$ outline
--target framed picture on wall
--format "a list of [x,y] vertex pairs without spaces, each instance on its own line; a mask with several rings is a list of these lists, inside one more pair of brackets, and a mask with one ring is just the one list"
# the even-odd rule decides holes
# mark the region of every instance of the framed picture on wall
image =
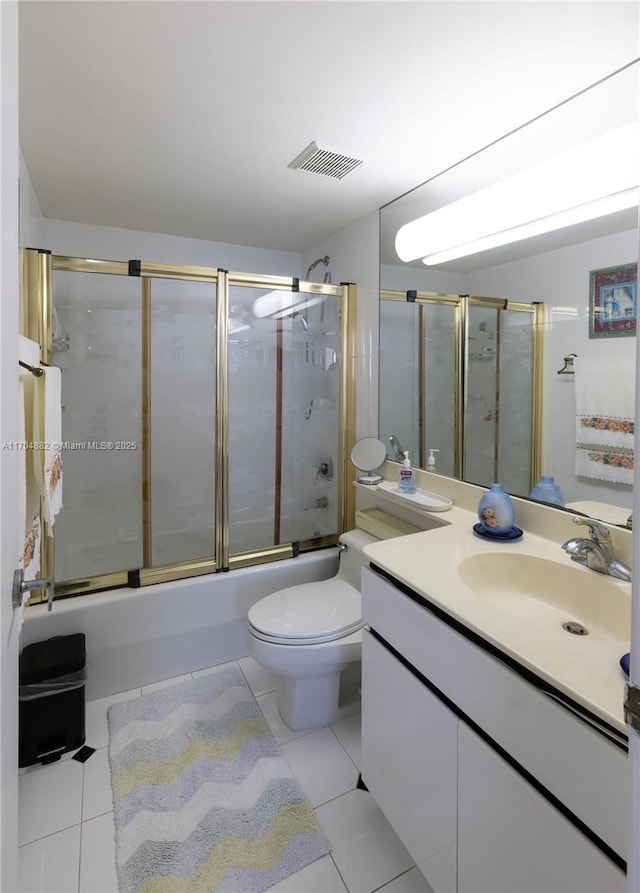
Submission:
[[590,271],[590,280],[589,338],[596,338],[618,336],[630,336],[636,334],[637,305],[637,263]]

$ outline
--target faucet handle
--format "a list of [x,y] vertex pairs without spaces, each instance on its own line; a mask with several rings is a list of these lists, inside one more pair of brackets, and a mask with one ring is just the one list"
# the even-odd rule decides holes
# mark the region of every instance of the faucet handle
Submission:
[[592,541],[607,545],[611,543],[610,530],[603,524],[593,519],[584,517],[576,517],[573,518],[573,524],[588,526],[590,533],[590,537]]

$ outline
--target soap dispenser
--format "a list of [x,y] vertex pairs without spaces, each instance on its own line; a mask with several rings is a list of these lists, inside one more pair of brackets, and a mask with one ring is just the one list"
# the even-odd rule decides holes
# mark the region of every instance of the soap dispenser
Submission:
[[427,471],[432,472],[432,473],[436,471],[436,462],[435,458],[433,454],[441,451],[438,449],[428,449],[429,455],[427,459]]
[[415,477],[415,473],[411,466],[409,456],[409,451],[404,451],[404,459],[400,471],[400,475],[398,488],[400,492],[413,493],[416,491]]

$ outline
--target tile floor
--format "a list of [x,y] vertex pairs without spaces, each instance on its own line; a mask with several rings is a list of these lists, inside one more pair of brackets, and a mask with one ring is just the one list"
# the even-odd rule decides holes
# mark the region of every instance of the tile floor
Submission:
[[[386,893],[427,893],[430,889],[369,793],[356,788],[360,758],[360,716],[353,717],[311,732],[293,732],[282,721],[276,709],[273,678],[249,657],[237,661],[292,769],[313,806],[333,851],[271,889],[275,893],[371,893],[380,889]],[[83,764],[70,758],[71,754],[54,764],[23,769],[20,778],[19,853],[20,891],[47,893],[92,893],[98,891],[117,893],[113,815],[107,749],[108,739],[106,711],[111,702],[132,698],[155,689],[187,680],[189,675],[87,703],[86,743],[97,751]],[[203,669],[193,677],[211,672]]]

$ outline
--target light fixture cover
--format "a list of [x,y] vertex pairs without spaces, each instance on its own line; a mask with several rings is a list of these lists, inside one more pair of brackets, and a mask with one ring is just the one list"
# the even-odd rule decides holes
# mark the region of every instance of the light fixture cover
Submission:
[[[406,262],[428,255],[428,263],[444,262],[444,257],[451,259],[527,237],[526,231],[515,235],[514,229],[537,221],[537,234],[565,226],[580,219],[591,219],[612,212],[603,205],[599,208],[592,203],[625,192],[622,206],[631,207],[634,198],[628,193],[640,183],[640,124],[636,122],[606,133],[576,148],[476,192],[402,226],[396,235],[395,246],[399,258]],[[569,209],[590,206],[589,215],[572,221],[561,216]],[[475,248],[478,241],[493,237],[491,242]],[[498,237],[509,232],[512,236],[503,238]]]
[[427,265],[443,264],[456,259],[522,240],[608,215],[623,210],[639,206],[640,200],[640,188],[634,187],[573,208],[499,232],[425,256],[422,262]]

